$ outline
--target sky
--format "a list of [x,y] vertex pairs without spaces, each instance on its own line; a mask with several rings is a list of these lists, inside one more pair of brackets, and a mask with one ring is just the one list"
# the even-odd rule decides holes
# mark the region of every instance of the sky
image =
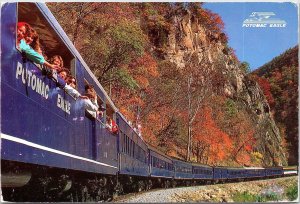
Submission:
[[[237,3],[229,2],[210,3],[206,2],[203,6],[208,9],[220,15],[225,24],[225,32],[229,38],[228,45],[235,50],[238,58],[241,62],[245,61],[250,64],[250,69],[254,70],[268,62],[288,49],[298,44],[298,10],[297,5],[290,3],[252,2],[241,2]],[[276,15],[269,18],[284,20],[286,23],[286,27],[280,27],[276,28],[270,27],[243,27],[244,20],[249,19],[252,12],[272,12]]]

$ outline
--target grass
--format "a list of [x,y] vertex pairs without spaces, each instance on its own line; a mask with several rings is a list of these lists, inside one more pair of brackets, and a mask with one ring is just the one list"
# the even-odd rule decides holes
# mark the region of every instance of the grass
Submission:
[[284,195],[281,193],[275,191],[269,190],[260,194],[256,195],[248,192],[249,191],[242,192],[238,192],[233,195],[232,198],[234,202],[259,202],[278,201],[283,200],[283,197],[288,199],[289,201],[293,201],[297,200],[298,196],[298,187],[297,183],[290,186],[286,189],[285,190]]
[[233,195],[233,201],[236,202],[262,202],[273,201],[277,201],[281,200],[281,197],[276,194],[277,193],[272,193],[259,195],[255,195],[250,193],[246,191],[241,193],[239,192]]
[[292,201],[296,200],[298,197],[298,185],[296,184],[293,185],[288,187],[286,191],[286,195],[289,200]]
[[251,194],[248,192],[243,192],[241,193],[239,192],[233,195],[233,201],[236,202],[255,202],[256,200],[256,196],[252,194]]

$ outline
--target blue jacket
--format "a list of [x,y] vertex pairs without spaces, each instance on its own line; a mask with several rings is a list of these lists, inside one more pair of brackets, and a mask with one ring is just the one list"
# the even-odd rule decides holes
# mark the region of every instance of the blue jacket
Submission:
[[43,65],[45,62],[45,60],[43,56],[38,53],[27,44],[26,43],[23,38],[20,42],[19,48],[20,46],[21,51],[25,53],[27,58],[35,63]]

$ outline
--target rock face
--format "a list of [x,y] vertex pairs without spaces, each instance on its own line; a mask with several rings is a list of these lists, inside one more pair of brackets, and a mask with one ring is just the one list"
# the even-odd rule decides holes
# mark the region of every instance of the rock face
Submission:
[[268,166],[277,165],[286,165],[286,159],[281,146],[281,138],[279,130],[276,125],[270,112],[270,108],[266,99],[257,83],[250,79],[239,67],[240,65],[238,61],[231,55],[226,43],[222,42],[222,34],[213,34],[203,26],[191,12],[187,10],[177,13],[171,17],[171,30],[168,36],[168,50],[165,56],[166,59],[174,63],[179,67],[184,70],[187,63],[186,59],[192,55],[196,55],[200,64],[210,64],[212,69],[221,69],[224,79],[223,90],[220,91],[229,98],[235,101],[239,108],[247,111],[255,127],[256,149],[258,151],[264,155],[264,165]]

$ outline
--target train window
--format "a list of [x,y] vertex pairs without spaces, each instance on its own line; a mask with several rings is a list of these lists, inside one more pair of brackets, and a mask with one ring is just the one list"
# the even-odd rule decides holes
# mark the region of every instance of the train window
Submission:
[[127,135],[127,154],[130,155],[130,139]]
[[140,162],[141,160],[141,155],[142,157],[141,153],[142,155],[141,149],[137,144],[137,158]]
[[130,155],[130,139],[127,135],[127,154]]
[[131,154],[132,150],[131,152],[132,146],[132,142],[130,138],[128,136],[128,155],[131,156],[132,156],[132,152]]
[[128,155],[131,156],[131,140],[128,136]]
[[144,163],[147,163],[148,157],[148,153],[145,153],[147,152],[143,150],[144,154]]
[[135,152],[134,150],[135,154],[134,157],[135,159],[139,159],[139,150],[138,145],[135,145]]
[[124,133],[124,142],[125,152],[127,155],[127,137]]
[[124,136],[123,132],[120,132],[120,140],[121,152],[124,152]]
[[125,134],[123,133],[121,134],[122,138],[122,152],[125,153],[126,149],[125,151],[126,148],[125,147],[126,141]]
[[[92,118],[99,120],[101,119],[101,115],[98,115],[97,112],[90,110],[86,110],[86,115],[87,117],[91,117],[92,115]],[[101,99],[97,94],[96,92],[96,100],[92,99],[91,100],[93,104],[99,107],[103,106],[103,103]],[[94,87],[93,85],[89,83],[86,79],[84,79],[84,83],[85,87],[90,86],[90,87]],[[84,94],[87,94],[85,93],[89,94],[86,92],[86,89]],[[99,108],[98,109],[99,111]]]
[[128,136],[126,134],[127,144],[127,154],[130,155],[130,140]]
[[132,158],[133,154],[132,147],[133,147],[133,143],[132,139],[128,139],[130,140],[129,145],[129,154]]
[[124,151],[122,152],[126,153],[126,136],[124,132],[123,135],[123,149]]
[[[62,57],[64,63],[64,67],[70,70],[71,73],[75,75],[75,58],[68,48],[65,44],[63,39],[57,34],[57,32],[47,20],[34,3],[24,2],[18,2],[18,22],[25,22],[29,24],[37,33],[39,37],[41,51],[48,63],[52,56],[58,55]],[[35,49],[37,50],[37,46]]]
[[[105,107],[105,105],[103,101],[100,96],[96,93],[96,101],[99,108],[102,107],[106,108]],[[84,80],[84,84],[85,86],[89,86],[94,87],[93,85],[89,83],[85,78]],[[104,112],[103,115],[104,117]]]
[[106,103],[106,116],[110,117],[111,119],[115,120],[115,113],[112,107],[111,106],[107,100]]
[[132,148],[133,153],[132,157],[135,158],[136,158],[136,145],[134,141],[133,142],[133,150]]
[[127,148],[126,147],[127,143],[126,134],[124,132],[123,136],[124,134],[124,145],[123,143],[124,147],[124,153],[127,153]]

